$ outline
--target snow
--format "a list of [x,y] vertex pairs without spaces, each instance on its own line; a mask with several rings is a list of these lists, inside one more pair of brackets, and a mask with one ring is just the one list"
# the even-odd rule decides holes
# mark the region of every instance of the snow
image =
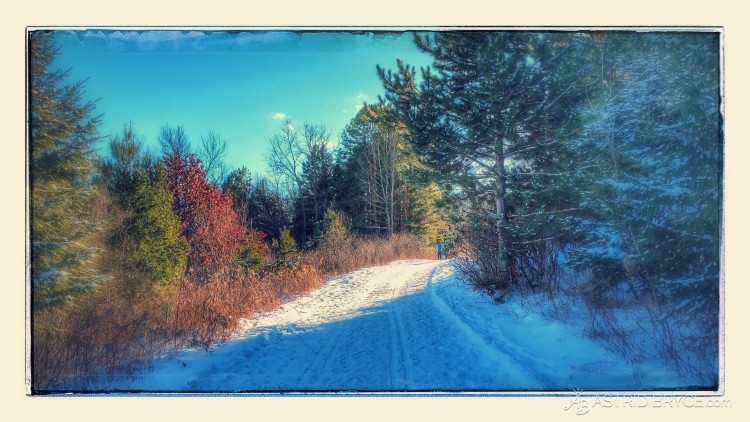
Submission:
[[116,392],[208,392],[212,393],[257,392],[504,392],[596,390],[601,391],[646,390],[677,387],[681,383],[675,374],[658,366],[646,371],[634,368],[622,358],[584,336],[586,321],[580,320],[565,324],[543,318],[543,300],[538,312],[514,298],[500,305],[464,283],[448,261],[405,260],[378,267],[364,269],[330,280],[317,290],[288,302],[277,310],[246,320],[233,338],[209,351],[185,350],[154,360],[152,367],[131,378],[103,382],[95,389]]

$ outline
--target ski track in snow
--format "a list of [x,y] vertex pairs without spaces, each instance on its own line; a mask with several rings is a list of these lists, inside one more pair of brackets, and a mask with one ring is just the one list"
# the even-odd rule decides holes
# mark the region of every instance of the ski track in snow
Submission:
[[[152,369],[143,371],[133,379],[105,382],[100,388],[112,391],[180,392],[294,392],[503,391],[540,391],[586,389],[640,389],[643,385],[634,383],[631,367],[570,327],[547,321],[536,315],[519,316],[512,304],[498,306],[489,298],[474,291],[459,279],[447,261],[405,260],[378,267],[363,269],[328,281],[319,289],[290,301],[278,309],[241,322],[241,329],[228,341],[207,352],[199,350],[184,350],[172,356],[154,360]],[[654,373],[653,384],[672,381],[668,374]]]

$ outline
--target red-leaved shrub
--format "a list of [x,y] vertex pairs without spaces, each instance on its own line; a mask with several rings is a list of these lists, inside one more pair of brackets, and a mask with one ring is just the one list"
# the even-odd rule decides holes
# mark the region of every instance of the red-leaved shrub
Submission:
[[206,173],[199,159],[190,153],[185,156],[175,153],[164,158],[167,175],[167,186],[174,196],[173,210],[182,221],[183,234],[190,244],[191,250],[188,261],[188,272],[194,275],[197,282],[207,282],[213,274],[223,268],[233,266],[242,248],[244,231],[233,208],[232,194],[223,191],[215,184],[209,183],[206,178]]

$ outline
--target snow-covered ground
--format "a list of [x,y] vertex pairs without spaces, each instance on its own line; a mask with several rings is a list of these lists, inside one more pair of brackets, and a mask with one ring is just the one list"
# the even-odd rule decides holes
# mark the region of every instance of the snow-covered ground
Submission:
[[620,357],[605,350],[603,346],[584,337],[583,323],[567,325],[552,322],[512,300],[500,306],[467,286],[447,261],[406,260],[361,270],[331,280],[317,290],[291,301],[275,311],[242,322],[242,329],[230,340],[209,351],[187,350],[154,361],[152,369],[143,371],[134,378],[103,384],[99,388],[108,391],[184,392],[409,392],[501,392],[594,390],[607,391],[667,389],[681,385],[676,375],[665,370],[639,370],[639,382],[635,381],[632,367]]

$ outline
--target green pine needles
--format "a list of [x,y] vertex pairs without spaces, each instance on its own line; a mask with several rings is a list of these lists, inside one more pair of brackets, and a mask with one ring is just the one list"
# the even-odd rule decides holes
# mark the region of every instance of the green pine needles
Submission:
[[103,278],[93,267],[93,259],[98,250],[89,241],[100,226],[99,222],[90,220],[89,208],[94,191],[90,181],[95,167],[94,146],[98,139],[97,128],[100,120],[93,115],[94,103],[82,101],[83,86],[81,82],[65,85],[66,73],[50,69],[56,51],[48,33],[32,33],[30,41],[29,147],[30,151],[29,170],[31,267],[32,295],[34,306],[40,309],[60,304],[93,289]]

